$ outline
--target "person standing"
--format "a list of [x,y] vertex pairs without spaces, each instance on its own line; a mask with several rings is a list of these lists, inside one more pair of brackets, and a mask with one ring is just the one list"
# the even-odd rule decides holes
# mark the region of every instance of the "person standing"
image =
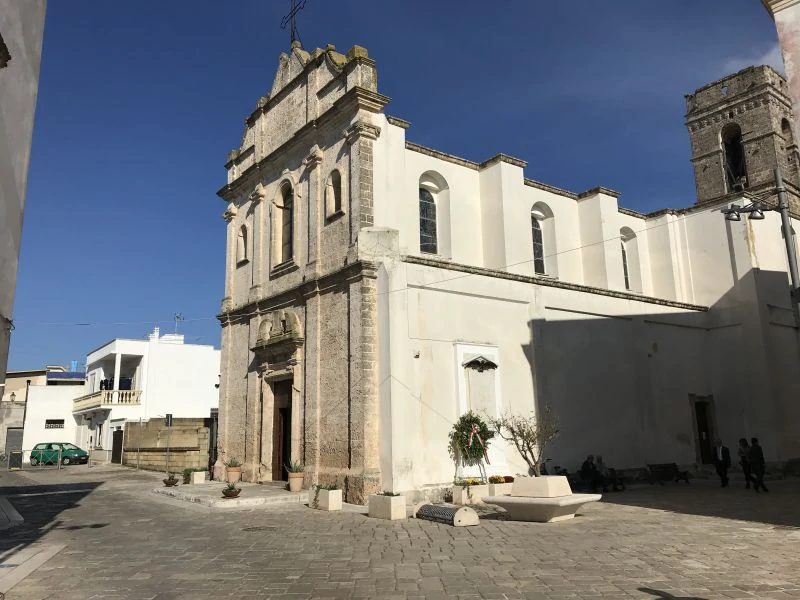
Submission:
[[759,492],[761,488],[764,492],[768,492],[768,488],[764,485],[765,461],[763,451],[759,443],[757,438],[753,437],[751,440],[751,446],[749,455],[752,472],[754,476],[754,487],[756,492]]
[[731,464],[730,453],[728,448],[723,445],[721,440],[717,439],[715,443],[714,452],[714,463],[717,473],[721,480],[721,487],[727,487],[729,482],[727,471]]
[[740,438],[738,451],[739,461],[743,471],[746,482],[746,489],[750,489],[750,484],[753,479],[750,457],[750,447],[746,439],[747,438]]

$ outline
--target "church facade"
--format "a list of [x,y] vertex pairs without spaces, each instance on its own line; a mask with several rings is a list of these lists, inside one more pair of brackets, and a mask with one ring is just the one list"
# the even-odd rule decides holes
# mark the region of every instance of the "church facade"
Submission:
[[[743,133],[771,122],[774,152],[796,153],[771,111],[741,80],[757,81],[769,103],[780,89],[780,76],[766,66],[746,71],[687,96],[687,120],[698,178],[699,203],[686,209],[643,214],[618,206],[619,193],[600,187],[577,194],[524,177],[525,162],[502,154],[477,163],[418,145],[407,139],[410,123],[385,113],[389,99],[378,91],[376,63],[357,45],[343,55],[330,46],[307,53],[297,42],[280,60],[273,86],[246,121],[242,144],[227,157],[228,182],[218,193],[228,203],[225,295],[221,309],[222,343],[218,471],[232,456],[242,461],[246,481],[282,480],[291,461],[305,464],[306,484],[338,482],[349,502],[364,502],[368,494],[385,489],[431,498],[452,482],[455,468],[448,455],[448,434],[455,420],[466,411],[531,413],[548,403],[559,415],[563,430],[550,452],[554,463],[573,470],[588,453],[603,454],[608,464],[623,468],[664,461],[697,466],[709,461],[711,445],[717,435],[733,445],[740,436],[759,436],[771,461],[800,457],[800,439],[792,426],[800,417],[793,375],[799,360],[797,326],[788,295],[786,254],[775,212],[759,223],[726,221],[718,209],[731,201],[746,203],[765,194],[757,161],[771,159]],[[513,449],[493,440],[488,474],[520,474],[526,469]],[[774,154],[778,161],[795,184],[797,160]],[[719,133],[735,121],[742,135]]]

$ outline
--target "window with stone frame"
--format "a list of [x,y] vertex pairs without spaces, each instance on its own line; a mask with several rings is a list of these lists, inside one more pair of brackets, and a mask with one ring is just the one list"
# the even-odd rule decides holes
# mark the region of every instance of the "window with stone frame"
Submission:
[[437,220],[437,209],[436,202],[432,194],[429,190],[419,187],[420,247],[421,253],[438,254]]
[[537,274],[546,274],[544,254],[544,242],[542,229],[540,221],[535,215],[531,215],[532,236],[534,260],[534,272]]
[[325,211],[326,219],[330,220],[342,214],[343,214],[342,199],[342,179],[339,170],[333,170],[330,175],[326,184],[325,193]]
[[631,289],[629,273],[627,253],[624,242],[621,242],[621,249],[622,261],[624,280],[625,289],[629,290]]

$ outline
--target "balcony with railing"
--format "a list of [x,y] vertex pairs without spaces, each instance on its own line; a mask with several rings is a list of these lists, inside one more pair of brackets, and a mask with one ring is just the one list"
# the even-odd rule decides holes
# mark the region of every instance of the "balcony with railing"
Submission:
[[73,412],[75,413],[98,408],[112,408],[115,406],[131,406],[140,405],[141,397],[141,390],[102,390],[73,399]]

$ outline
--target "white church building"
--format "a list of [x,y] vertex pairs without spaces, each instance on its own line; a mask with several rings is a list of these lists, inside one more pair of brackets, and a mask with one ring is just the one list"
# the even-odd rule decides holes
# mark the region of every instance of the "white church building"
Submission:
[[[411,123],[385,114],[390,99],[378,92],[375,63],[361,46],[341,55],[331,46],[308,53],[297,44],[280,58],[274,84],[248,118],[241,145],[228,155],[228,182],[218,193],[228,203],[225,296],[221,309],[222,347],[219,457],[243,460],[245,480],[282,480],[289,460],[306,464],[306,483],[338,481],[350,502],[360,502],[379,489],[430,495],[453,482],[454,466],[448,455],[448,433],[465,411],[530,413],[549,403],[560,417],[563,431],[548,453],[555,463],[574,470],[588,453],[603,454],[608,465],[624,468],[671,461],[692,467],[709,461],[712,441],[719,436],[733,449],[740,437],[759,436],[769,462],[800,457],[796,376],[800,362],[798,327],[790,302],[786,253],[777,212],[766,212],[763,221],[726,221],[719,208],[760,198],[768,204],[773,167],[782,167],[793,199],[798,191],[796,147],[779,125],[792,109],[779,75],[767,67],[752,68],[700,89],[689,98],[687,119],[701,203],[646,215],[618,206],[619,193],[600,187],[576,194],[525,177],[525,161],[500,154],[478,163],[414,144]],[[521,474],[526,468],[512,448],[493,442],[488,473]],[[735,128],[762,129],[756,138],[735,136]]]

